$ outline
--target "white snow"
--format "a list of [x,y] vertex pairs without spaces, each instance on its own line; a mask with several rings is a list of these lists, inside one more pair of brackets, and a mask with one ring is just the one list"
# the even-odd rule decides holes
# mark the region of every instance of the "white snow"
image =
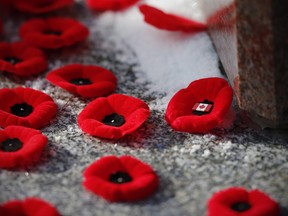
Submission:
[[203,154],[201,155],[205,158],[209,157],[211,153],[210,150],[206,149],[205,149]]
[[[150,90],[153,91],[163,93],[167,96],[158,101],[157,109],[165,109],[172,96],[179,90],[188,86],[193,81],[201,78],[210,77],[222,77],[218,68],[218,58],[208,34],[204,32],[196,34],[186,34],[177,32],[161,31],[145,23],[142,15],[136,6],[121,13],[105,12],[97,21],[97,27],[111,28],[111,32],[114,36],[116,40],[121,41],[131,48],[135,54],[136,54],[143,72],[142,76],[145,76],[145,79],[151,82]],[[149,0],[145,3],[150,3],[155,2],[159,8],[163,9],[162,7],[181,11],[185,11],[188,7],[186,8],[185,0],[162,0],[152,1]],[[191,0],[191,14],[200,14],[200,9],[196,7],[196,0]],[[140,74],[138,79],[143,79]]]
[[206,21],[205,20],[204,14],[202,13],[201,6],[201,0],[155,0],[148,0],[144,3],[149,5],[160,9],[167,13],[169,13],[181,16],[190,19],[196,20],[202,22]]

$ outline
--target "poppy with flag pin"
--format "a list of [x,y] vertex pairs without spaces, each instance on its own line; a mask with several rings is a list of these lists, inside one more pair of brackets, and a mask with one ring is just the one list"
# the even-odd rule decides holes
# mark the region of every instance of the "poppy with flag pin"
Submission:
[[226,122],[232,122],[231,124],[227,124],[227,126],[233,125],[233,117],[232,113],[230,118],[229,112],[233,97],[233,90],[225,79],[216,77],[209,78],[205,78],[193,81],[188,87],[180,90],[172,97],[167,107],[165,118],[169,125],[174,129],[178,131],[193,133],[206,133],[217,127],[223,128],[224,125],[226,129]]

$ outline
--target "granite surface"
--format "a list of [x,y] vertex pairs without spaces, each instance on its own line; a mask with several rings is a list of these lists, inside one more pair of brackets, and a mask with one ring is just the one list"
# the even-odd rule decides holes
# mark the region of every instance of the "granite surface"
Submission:
[[[137,57],[133,51],[133,47],[126,46],[124,41],[113,39],[113,25],[108,28],[93,28],[89,40],[76,46],[58,51],[49,51],[49,70],[65,64],[78,62],[88,64],[98,64],[112,70],[116,75],[119,81],[117,93],[123,93],[140,98],[149,104],[151,111],[151,115],[147,122],[138,130],[125,138],[115,141],[99,139],[83,134],[76,123],[76,117],[90,100],[77,97],[49,84],[44,78],[45,74],[40,76],[24,80],[5,74],[0,74],[0,87],[12,87],[23,85],[41,90],[52,96],[59,107],[58,114],[51,124],[42,130],[49,139],[49,143],[43,155],[43,159],[39,165],[24,171],[20,170],[12,171],[0,170],[0,202],[32,196],[40,197],[54,204],[63,216],[78,215],[84,216],[101,215],[152,215],[175,216],[184,215],[203,216],[206,212],[206,202],[214,192],[232,186],[242,186],[250,189],[259,188],[270,195],[281,204],[283,215],[288,215],[288,140],[287,131],[263,131],[247,127],[247,122],[243,123],[244,118],[234,103],[236,114],[236,120],[233,128],[224,130],[215,130],[205,135],[197,135],[175,132],[168,126],[163,117],[165,110],[159,106],[159,101],[166,97],[167,93],[151,91],[154,84],[144,75]],[[128,154],[136,157],[151,165],[156,171],[160,178],[160,187],[153,197],[136,203],[109,203],[85,190],[82,186],[82,172],[91,163],[102,156],[111,154],[119,156]],[[81,4],[77,6],[77,12],[73,9],[66,11],[67,15],[73,16],[79,19],[88,26],[97,25],[97,14],[89,14]],[[17,31],[19,24],[27,17],[20,15],[12,21],[7,16],[5,29],[10,29],[4,39],[12,41],[17,40]]]

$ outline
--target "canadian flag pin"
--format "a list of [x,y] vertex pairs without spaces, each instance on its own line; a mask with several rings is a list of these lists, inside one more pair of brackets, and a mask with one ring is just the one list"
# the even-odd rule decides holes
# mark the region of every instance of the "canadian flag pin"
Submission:
[[203,115],[201,114],[206,114],[211,112],[213,108],[213,103],[209,102],[210,103],[206,103],[206,101],[200,103],[196,103],[193,107],[193,109],[192,109],[194,114]]

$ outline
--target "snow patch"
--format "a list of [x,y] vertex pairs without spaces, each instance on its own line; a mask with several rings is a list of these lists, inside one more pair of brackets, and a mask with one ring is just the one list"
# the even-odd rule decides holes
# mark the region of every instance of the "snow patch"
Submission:
[[[164,110],[172,96],[179,90],[188,86],[192,81],[203,78],[210,77],[222,77],[218,67],[218,58],[211,41],[207,33],[189,34],[161,31],[145,23],[142,16],[137,7],[134,7],[122,13],[114,13],[108,12],[101,15],[97,22],[96,27],[106,28],[110,28],[112,37],[120,44],[124,44],[132,50],[137,57],[143,73],[138,75],[140,80],[145,79],[152,83],[149,87],[149,92],[158,92],[166,95],[157,105],[157,109]],[[177,9],[185,8],[184,3],[181,7],[177,7]],[[171,5],[167,3],[165,6]]]

